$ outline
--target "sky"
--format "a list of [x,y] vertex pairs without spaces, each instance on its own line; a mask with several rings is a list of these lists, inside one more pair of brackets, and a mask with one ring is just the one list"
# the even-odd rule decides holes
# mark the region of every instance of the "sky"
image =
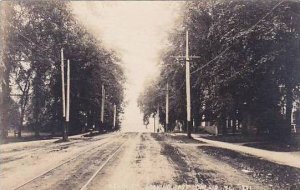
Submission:
[[127,80],[125,88],[125,100],[127,103],[123,117],[122,126],[122,131],[145,131],[150,130],[149,126],[147,130],[143,125],[142,114],[137,106],[137,99],[139,95],[143,90],[145,82],[154,78],[158,75],[159,71],[158,67],[160,50],[166,47],[167,41],[168,33],[174,26],[174,24],[179,15],[179,9],[183,2],[175,1],[87,1],[73,1],[71,5],[76,18],[97,38],[104,43],[107,48],[115,50],[121,55],[121,59],[124,67]]

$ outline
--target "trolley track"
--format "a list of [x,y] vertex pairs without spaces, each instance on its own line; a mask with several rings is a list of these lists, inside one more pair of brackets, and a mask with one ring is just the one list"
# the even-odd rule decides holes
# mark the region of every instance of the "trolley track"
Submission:
[[96,171],[89,179],[81,188],[80,190],[87,190],[89,185],[90,185],[90,184],[95,178],[102,169],[117,155],[115,154],[118,154],[122,148],[126,143],[128,140],[127,138],[127,140],[117,147],[115,151],[108,157],[102,165],[100,165]]
[[[67,180],[75,177],[81,177],[85,178],[90,175],[91,171],[84,171],[85,167],[89,167],[89,165],[95,165],[99,167],[99,163],[102,168],[112,159],[113,155],[117,154],[117,153],[128,139],[130,136],[130,134],[122,134],[111,142],[103,142],[99,143],[75,156],[42,173],[27,181],[21,185],[13,189],[15,190],[30,189],[35,188],[44,189],[44,182],[48,180],[52,176],[56,176],[56,174],[64,176],[65,168],[69,169],[71,163],[78,162],[77,169],[73,167],[73,171],[69,172],[69,177],[65,175],[65,179],[61,181],[56,183],[52,182],[56,187],[55,189],[63,189],[66,184],[69,180]],[[90,158],[100,162],[94,161],[94,163],[89,164],[87,161]],[[114,149],[113,153],[105,150]],[[82,166],[80,160],[86,161]],[[101,170],[97,169],[97,173]],[[70,188],[74,189],[74,186]],[[80,174],[76,174],[76,172],[79,173]],[[104,153],[103,155],[100,153]],[[87,181],[91,181],[90,179]],[[105,162],[102,164],[100,163]],[[126,140],[121,140],[124,139]]]

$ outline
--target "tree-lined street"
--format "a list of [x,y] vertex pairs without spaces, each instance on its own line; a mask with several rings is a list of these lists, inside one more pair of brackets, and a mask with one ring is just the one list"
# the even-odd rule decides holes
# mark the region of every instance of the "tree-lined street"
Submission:
[[0,189],[7,190],[204,190],[300,190],[300,10],[300,2],[296,0],[254,0],[150,1],[72,1],[44,0],[0,1],[1,18],[0,104]]

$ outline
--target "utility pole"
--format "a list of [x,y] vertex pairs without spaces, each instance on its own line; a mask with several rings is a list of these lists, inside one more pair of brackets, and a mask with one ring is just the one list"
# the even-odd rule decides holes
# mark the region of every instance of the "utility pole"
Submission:
[[169,88],[168,83],[167,81],[166,90],[166,133],[169,129],[168,130],[169,125]]
[[66,141],[68,138],[69,123],[70,107],[70,61],[68,58],[67,63],[67,89],[66,104],[66,124],[65,129],[66,137]]
[[187,112],[187,134],[190,139],[191,137],[191,99],[190,82],[190,66],[189,53],[189,49],[188,45],[189,41],[188,30],[186,30],[186,90]]
[[178,58],[183,60],[184,59],[186,63],[186,99],[187,117],[186,121],[187,127],[187,134],[190,139],[191,137],[191,124],[192,126],[191,117],[191,97],[190,80],[190,63],[191,59],[200,58],[202,57],[198,56],[189,56],[189,44],[188,46],[189,41],[189,37],[188,30],[186,30],[186,55],[184,56],[170,56],[177,59],[179,59]]
[[104,111],[105,97],[105,89],[103,83],[102,86],[102,94],[101,109],[101,123],[100,121],[101,124],[100,126],[103,130],[104,124]]
[[116,104],[114,104],[114,114],[113,125],[114,130],[116,126]]
[[64,78],[65,80],[64,71],[64,55],[63,48],[61,48],[61,77],[62,93],[62,111],[63,115],[62,116],[62,120],[63,140],[66,141],[67,139],[67,132],[65,123],[66,117],[66,112],[65,103],[66,105],[65,98],[65,83]]
[[154,128],[154,134],[155,132],[155,125],[156,119],[154,118],[156,118],[154,114],[153,116]]
[[[158,130],[159,128],[159,122],[160,118],[159,105],[157,107],[157,122],[158,120],[157,125]],[[154,130],[154,132],[155,132],[155,131]]]

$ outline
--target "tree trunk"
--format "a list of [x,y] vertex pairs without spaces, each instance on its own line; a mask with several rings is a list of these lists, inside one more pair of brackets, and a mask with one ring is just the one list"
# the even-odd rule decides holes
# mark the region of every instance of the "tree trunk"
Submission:
[[59,106],[60,104],[59,105],[59,100],[58,96],[55,96],[55,117],[56,115],[55,120],[55,124],[53,127],[52,125],[51,132],[52,137],[56,135],[55,134],[57,130],[60,125],[60,121],[59,123],[62,113],[61,115],[59,114],[60,112],[61,107]]
[[226,117],[222,114],[220,118],[220,124],[222,129],[222,133],[223,137],[225,135],[227,135],[227,130],[226,121]]
[[38,137],[40,136],[40,118],[41,102],[42,94],[41,96],[41,91],[42,85],[41,87],[42,82],[41,73],[36,68],[36,75],[34,79],[33,87],[34,99],[34,103],[33,114],[35,123],[34,124],[34,128],[35,136]]
[[4,79],[2,83],[2,90],[1,107],[1,119],[2,133],[2,138],[5,139],[8,135],[8,123],[9,125],[8,118],[9,102],[10,98],[9,95],[10,91],[9,86],[9,66],[5,68],[4,75]]
[[9,101],[9,80],[7,80],[7,71],[5,71],[4,82],[3,81],[2,86],[3,92],[2,90],[1,107],[1,119],[2,133],[1,131],[2,137],[3,139],[7,138],[8,134],[8,119]]
[[21,134],[23,127],[24,113],[25,111],[22,107],[20,115],[20,123],[18,129],[18,138],[21,138]]
[[0,60],[0,80],[2,89],[0,92],[1,92],[0,97],[0,111],[1,123],[0,121],[1,129],[1,137],[2,139],[6,139],[8,135],[8,118],[9,102],[10,98],[9,95],[10,91],[9,86],[9,82],[10,64],[8,63],[7,54],[7,47],[6,40],[8,33],[8,27],[7,23],[8,15],[8,11],[7,7],[9,2],[2,2],[3,8],[2,6],[1,13],[3,27],[1,27],[1,40],[3,44],[3,48],[1,48],[1,54],[2,60]]

